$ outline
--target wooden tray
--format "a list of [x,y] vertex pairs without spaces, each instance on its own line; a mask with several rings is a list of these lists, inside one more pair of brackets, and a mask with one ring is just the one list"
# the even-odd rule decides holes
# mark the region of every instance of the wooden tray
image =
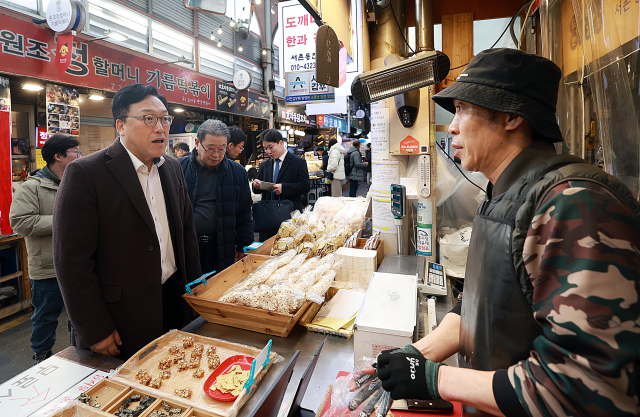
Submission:
[[64,409],[60,410],[50,417],[75,417],[79,416],[86,417],[113,417],[113,415],[108,414],[104,412],[76,401],[74,401],[69,403]]
[[164,402],[168,403],[172,408],[178,408],[182,409],[181,416],[185,416],[191,409],[190,407],[162,398],[159,398],[159,401],[157,401],[145,410],[139,417],[147,417],[155,410],[164,410],[163,405]]
[[252,254],[235,263],[220,273],[207,280],[207,285],[201,284],[193,289],[193,295],[186,293],[182,296],[188,304],[208,321],[223,325],[281,337],[287,337],[295,325],[312,302],[306,301],[294,315],[256,308],[237,305],[218,301],[221,296],[236,283],[272,257]]
[[[143,411],[154,408],[159,402],[159,394],[148,393],[134,389],[127,392],[120,394],[115,401],[111,404],[109,408],[105,409],[104,411],[109,414],[114,414],[118,411],[119,407],[123,406],[123,402],[129,397],[135,395],[140,395],[142,400],[147,394],[155,398],[153,403]],[[133,410],[138,406],[139,402],[132,402],[128,408]]]
[[[205,351],[200,367],[206,372],[203,378],[192,378],[193,368],[178,373],[177,365],[173,365],[170,369],[172,374],[171,378],[163,381],[160,389],[155,389],[141,384],[135,377],[139,369],[147,369],[152,378],[156,378],[159,374],[158,363],[161,358],[170,357],[169,348],[173,345],[182,345],[182,339],[187,336],[192,336],[196,344],[201,343],[206,347],[211,344],[216,347],[221,362],[231,356],[241,354],[255,357],[260,353],[261,349],[206,337],[177,330],[173,330],[148,344],[117,369],[111,379],[130,386],[135,390],[140,391],[165,401],[182,405],[182,409],[191,408],[208,413],[213,416],[228,417],[235,417],[240,409],[253,394],[260,381],[273,364],[276,354],[272,352],[265,371],[258,371],[254,377],[254,384],[248,393],[245,389],[234,402],[220,402],[209,397],[203,389],[204,383],[213,371],[208,369]],[[186,399],[178,396],[173,392],[177,388],[181,389],[186,387],[192,388],[192,398]],[[187,361],[193,348],[185,349]]]
[[91,400],[88,405],[93,408],[96,404],[100,405],[100,410],[108,410],[119,397],[127,393],[130,389],[130,387],[105,378],[93,387],[86,391],[86,394],[91,396]]
[[[376,259],[377,268],[381,265],[385,254],[384,253],[384,246],[381,238],[378,242],[376,250],[377,254]],[[357,249],[363,249],[365,244],[368,239],[359,238],[358,241]]]
[[[340,329],[336,331],[312,324],[312,322],[322,306],[316,303],[312,303],[312,305],[308,308],[300,319],[299,324],[305,327],[310,331],[328,334],[349,338],[353,336],[353,330],[344,330]],[[323,305],[331,299],[337,292],[339,288],[334,287],[330,287],[325,296],[325,302]]]

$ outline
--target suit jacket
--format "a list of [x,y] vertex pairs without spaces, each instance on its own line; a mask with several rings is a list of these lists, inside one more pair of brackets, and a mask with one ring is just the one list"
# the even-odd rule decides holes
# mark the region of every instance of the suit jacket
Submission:
[[[273,177],[274,165],[274,159],[269,159],[261,164],[258,171],[258,179],[261,181],[271,182],[277,184],[282,184],[282,190],[281,199],[292,201],[296,209],[302,211],[302,196],[309,192],[310,188],[310,183],[307,165],[305,160],[287,151],[285,158],[279,170],[278,178],[274,181]],[[262,200],[271,199],[272,191],[261,191],[253,188],[253,192],[257,194],[262,194]]]
[[[131,159],[118,138],[110,147],[67,165],[59,190],[54,210],[53,233],[54,263],[58,280],[72,326],[71,333],[71,344],[85,349],[109,336],[115,330],[119,331],[123,344],[120,348],[121,357],[129,357],[149,342],[163,334],[163,292],[161,277],[161,253],[153,220]],[[170,307],[181,316],[183,325],[188,322],[188,307],[180,297],[185,284],[200,277],[199,255],[192,210],[182,170],[177,160],[165,155],[165,162],[159,169],[167,210],[176,262],[177,272],[163,286],[183,289],[174,295],[175,301]]]

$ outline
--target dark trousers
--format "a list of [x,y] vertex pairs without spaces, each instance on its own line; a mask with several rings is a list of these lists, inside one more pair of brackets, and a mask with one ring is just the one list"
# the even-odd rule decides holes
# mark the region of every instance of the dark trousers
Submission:
[[349,193],[349,197],[356,197],[359,185],[359,182],[354,180],[350,180],[350,186]]
[[185,289],[181,282],[180,275],[177,271],[162,284],[162,298],[163,320],[163,331],[165,333],[172,329],[182,329],[185,325],[189,323],[188,308],[186,301],[181,296],[185,293]]
[[200,264],[202,273],[204,274],[215,271],[219,273],[218,268],[218,247],[217,243],[214,238],[214,240],[204,243],[199,241]]
[[40,354],[52,350],[56,340],[56,331],[58,323],[58,318],[64,306],[63,300],[56,277],[47,279],[31,280],[32,294],[31,302],[34,309],[34,312],[31,318],[32,322],[31,347],[35,354]]

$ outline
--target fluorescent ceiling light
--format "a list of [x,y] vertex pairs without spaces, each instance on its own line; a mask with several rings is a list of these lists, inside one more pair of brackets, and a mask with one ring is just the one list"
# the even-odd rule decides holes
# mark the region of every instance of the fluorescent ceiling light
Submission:
[[450,70],[450,60],[444,53],[436,51],[418,53],[414,58],[408,59],[395,64],[360,74],[354,80],[351,87],[352,95],[357,102],[367,104],[410,91],[429,86],[444,80]]
[[95,90],[91,90],[88,97],[89,100],[100,101],[104,100],[105,98],[102,92]]
[[174,108],[173,111],[177,113],[181,113],[185,111],[183,108]]
[[44,89],[43,85],[37,82],[33,81],[27,81],[23,83],[22,87],[24,90],[31,91],[40,91]]

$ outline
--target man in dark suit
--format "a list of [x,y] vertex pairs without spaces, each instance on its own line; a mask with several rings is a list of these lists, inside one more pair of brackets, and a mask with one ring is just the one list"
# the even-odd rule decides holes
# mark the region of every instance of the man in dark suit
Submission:
[[166,99],[152,86],[133,84],[120,90],[113,99],[112,111],[119,137],[112,145],[68,166],[56,200],[53,223],[54,264],[71,324],[71,341],[73,345],[107,355],[127,358],[170,329],[183,327],[189,320],[188,306],[181,298],[186,283],[200,277],[199,256],[192,209],[181,167],[175,159],[164,155],[172,117],[168,115]]
[[[310,183],[307,165],[305,160],[287,151],[281,133],[274,129],[268,129],[261,133],[260,138],[264,149],[270,159],[261,164],[258,171],[258,179],[253,180],[253,193],[262,194],[262,200],[275,199],[289,200],[293,202],[295,209],[302,211],[302,196],[310,191]],[[260,232],[260,240],[263,241],[276,234],[280,224],[274,224],[275,230],[271,233]],[[271,190],[260,190],[261,181],[275,183]]]

